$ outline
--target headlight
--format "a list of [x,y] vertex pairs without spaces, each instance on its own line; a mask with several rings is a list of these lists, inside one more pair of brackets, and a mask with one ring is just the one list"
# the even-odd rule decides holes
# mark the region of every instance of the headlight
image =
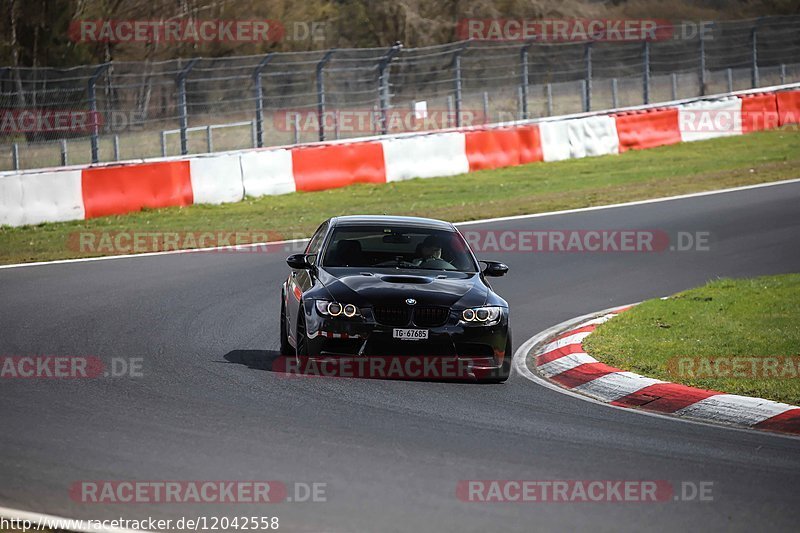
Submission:
[[336,302],[331,302],[324,300],[316,300],[315,303],[317,311],[322,315],[325,316],[337,317],[342,315],[348,318],[360,315],[359,310],[354,304],[343,304]]
[[496,306],[483,306],[485,307],[469,308],[464,310],[461,314],[461,322],[466,325],[483,326],[488,326],[497,324],[502,317],[502,307]]

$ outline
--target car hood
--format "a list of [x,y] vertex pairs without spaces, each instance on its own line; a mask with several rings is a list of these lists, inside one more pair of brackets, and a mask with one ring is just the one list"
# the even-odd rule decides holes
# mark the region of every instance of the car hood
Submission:
[[320,279],[333,298],[342,301],[349,301],[357,305],[404,305],[407,298],[415,299],[418,305],[432,305],[452,307],[457,304],[464,307],[484,305],[490,290],[477,273],[389,269],[367,273],[347,268],[320,269]]

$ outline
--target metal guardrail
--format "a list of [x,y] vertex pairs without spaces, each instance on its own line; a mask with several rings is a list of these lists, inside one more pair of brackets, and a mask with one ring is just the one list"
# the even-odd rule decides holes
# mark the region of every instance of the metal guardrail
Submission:
[[252,141],[252,147],[258,147],[256,127],[257,128],[255,119],[250,121],[238,122],[226,124],[212,124],[204,126],[193,127],[189,127],[181,129],[161,130],[161,153],[162,157],[168,157],[167,142],[168,135],[173,134],[177,134],[181,135],[181,143],[184,145],[187,134],[193,132],[202,131],[206,133],[206,153],[214,153],[213,136],[213,130],[246,126],[250,126]]

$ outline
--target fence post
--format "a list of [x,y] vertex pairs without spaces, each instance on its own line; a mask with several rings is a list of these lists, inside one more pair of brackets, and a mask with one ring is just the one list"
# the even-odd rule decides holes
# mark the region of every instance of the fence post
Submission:
[[166,157],[167,155],[167,150],[166,131],[162,129],[161,134],[161,145],[162,157]]
[[60,139],[60,156],[61,166],[68,166],[68,161],[67,144],[65,139]]
[[785,84],[786,82],[786,65],[782,63],[780,66],[780,84]]
[[677,74],[673,72],[671,75],[671,92],[672,100],[677,100],[677,91],[678,93],[677,84]]
[[528,102],[529,84],[529,50],[531,46],[531,43],[527,43],[520,49],[521,63],[521,70],[522,74],[521,83],[521,90],[522,120],[529,118]]
[[212,129],[211,125],[207,125],[206,127],[207,143],[207,153],[213,153]]
[[188,152],[188,141],[187,137],[188,117],[186,91],[186,78],[198,60],[198,58],[193,58],[186,65],[179,73],[176,78],[176,82],[178,87],[178,101],[179,121],[180,135],[181,155],[186,155]]
[[18,143],[12,143],[12,165],[14,170],[19,170],[20,166],[19,157],[19,148]]
[[255,120],[256,136],[256,147],[263,147],[263,100],[261,75],[263,70],[272,59],[275,53],[267,53],[261,60],[254,70],[253,75],[255,95],[255,112],[256,110]]
[[618,82],[617,78],[612,78],[611,82],[612,104],[612,108],[615,109],[619,108],[618,101]]
[[579,80],[580,87],[581,109],[585,111],[586,107],[586,80],[584,79],[580,79],[582,80]]
[[552,116],[553,112],[552,86],[551,83],[546,83],[546,88],[547,111],[548,116]]
[[447,112],[447,118],[448,128],[453,126],[452,122],[453,116],[453,105],[454,107],[453,101],[454,99],[452,95],[448,95],[446,98]]
[[387,114],[389,106],[390,95],[389,86],[389,71],[387,68],[396,55],[400,53],[403,45],[398,41],[382,56],[378,64],[379,74],[378,83],[379,81],[379,94],[380,116],[381,126],[380,130],[383,135],[387,134],[388,126]]
[[650,94],[650,41],[645,40],[643,44],[643,104],[649,104]]
[[325,92],[323,71],[325,66],[330,60],[336,50],[332,49],[326,52],[316,66],[317,101],[318,126],[319,130],[319,141],[324,141],[325,139],[324,119],[325,107]]
[[756,24],[753,28],[751,34],[752,62],[752,77],[751,75],[752,88],[757,88],[759,85],[758,55],[757,52],[757,21]]
[[701,30],[699,33],[699,74],[700,96],[704,96],[706,93],[706,66],[705,45],[705,41],[704,34]]
[[483,95],[483,124],[489,123],[489,101],[488,92],[484,90]]
[[733,81],[732,68],[727,68],[726,71],[727,80],[728,92],[732,92],[733,90]]
[[293,137],[294,143],[292,144],[299,144],[299,115],[295,114],[294,113],[293,130],[294,135]]
[[461,57],[461,56],[469,41],[467,41],[455,51],[453,62],[455,67],[454,86],[455,91],[454,98],[455,113],[456,127],[461,127],[462,123],[461,117],[462,95]]
[[99,163],[99,150],[98,145],[99,127],[97,113],[96,83],[100,76],[108,70],[110,63],[106,63],[98,66],[90,77],[87,84],[87,96],[89,109],[91,120],[91,136],[90,140],[91,148],[91,163]]
[[119,136],[118,134],[114,134],[113,140],[114,156],[115,161],[120,161],[120,153]]
[[584,112],[591,112],[592,86],[592,42],[587,42],[585,46],[584,57],[585,55],[585,70],[586,68],[584,107]]

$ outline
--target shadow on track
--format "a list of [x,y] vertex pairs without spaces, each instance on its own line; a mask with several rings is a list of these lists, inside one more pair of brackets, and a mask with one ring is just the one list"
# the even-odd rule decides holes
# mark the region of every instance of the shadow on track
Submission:
[[280,357],[280,353],[276,350],[233,350],[222,357],[230,363],[240,364],[246,366],[251,369],[279,372],[279,370],[273,370],[273,363]]

